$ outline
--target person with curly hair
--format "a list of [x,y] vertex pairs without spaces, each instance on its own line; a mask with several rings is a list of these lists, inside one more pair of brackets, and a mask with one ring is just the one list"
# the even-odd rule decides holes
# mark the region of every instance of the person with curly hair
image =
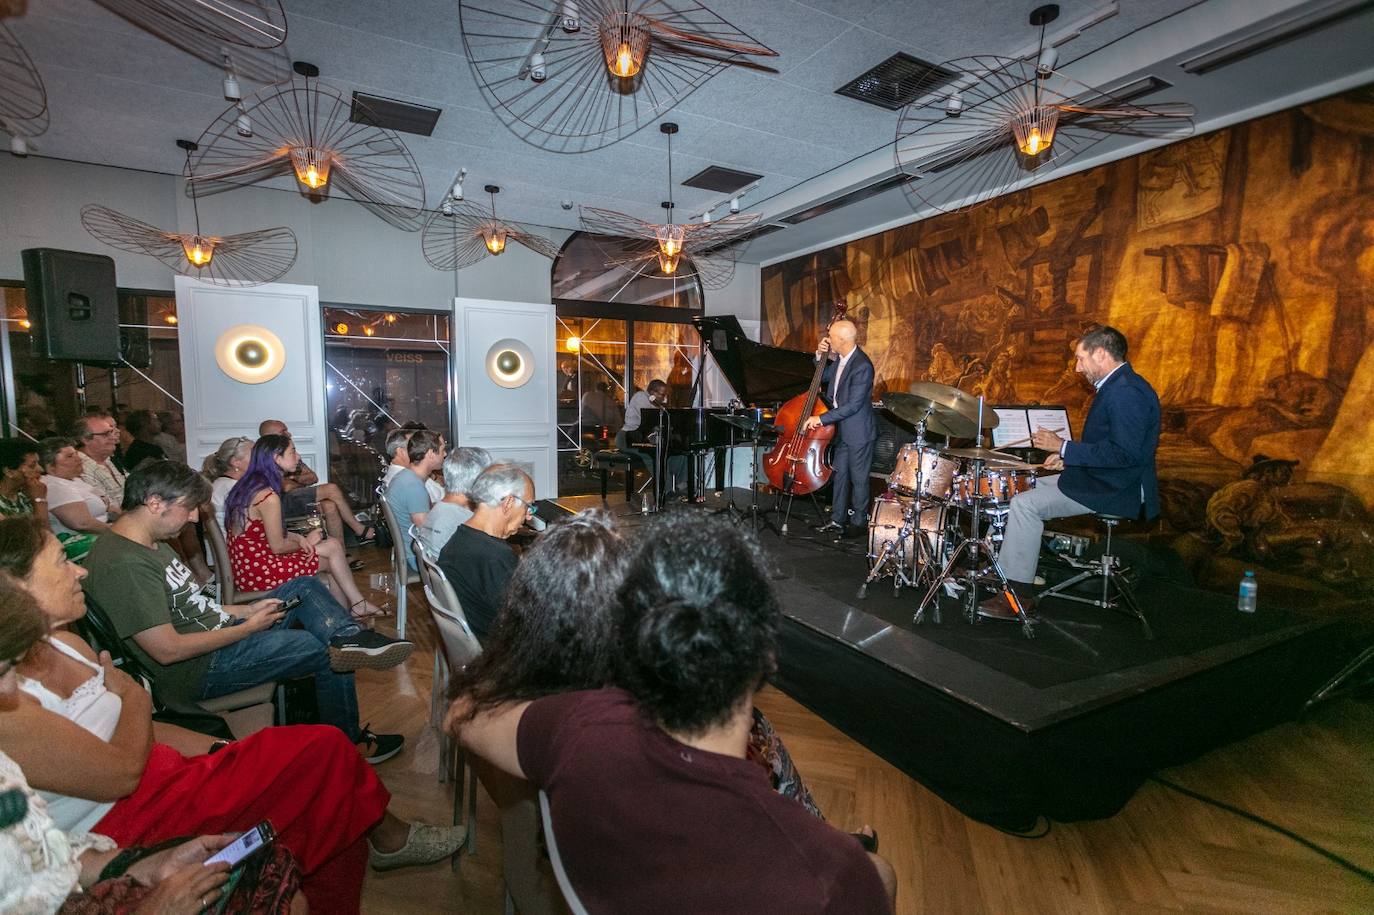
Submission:
[[[527,780],[548,794],[558,846],[570,881],[589,910],[677,912],[744,911],[767,899],[769,909],[798,913],[889,912],[896,889],[891,867],[856,841],[775,792],[766,772],[748,757],[756,694],[774,668],[781,615],[754,541],[733,527],[720,528],[692,512],[658,518],[627,566],[604,632],[607,639],[587,638],[587,646],[608,647],[615,687],[584,678],[578,691],[539,695],[540,691],[470,685],[450,712],[448,724],[472,752],[511,776]],[[497,631],[471,677],[501,683]],[[581,641],[566,621],[555,629],[576,643]],[[513,579],[509,607],[521,600]],[[523,663],[539,669],[543,661],[531,657]]]

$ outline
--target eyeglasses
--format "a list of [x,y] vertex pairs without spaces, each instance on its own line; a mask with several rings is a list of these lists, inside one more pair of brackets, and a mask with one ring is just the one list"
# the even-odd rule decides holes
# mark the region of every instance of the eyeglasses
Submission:
[[101,432],[90,433],[88,437],[92,438],[97,437],[105,438],[117,435],[119,431],[117,427]]
[[538,513],[538,506],[529,502],[518,496],[511,495],[511,498],[519,502],[525,506],[526,514],[531,517],[535,517]]

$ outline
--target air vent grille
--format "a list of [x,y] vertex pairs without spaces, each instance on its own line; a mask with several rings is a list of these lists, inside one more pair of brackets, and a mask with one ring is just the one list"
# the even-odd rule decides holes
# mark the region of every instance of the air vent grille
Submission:
[[371,95],[355,91],[352,97],[350,121],[423,136],[431,136],[442,109]]
[[749,186],[762,178],[762,175],[715,165],[711,165],[681,182],[683,186],[708,190],[713,192],[729,194]]
[[900,109],[952,80],[955,73],[905,53],[898,52],[836,90],[838,94],[894,111]]
[[905,173],[897,173],[877,182],[857,189],[783,218],[780,220],[793,226],[854,204],[902,185],[914,177]]
[[704,248],[698,253],[709,254],[722,249],[735,246],[743,247],[757,238],[785,229],[786,226],[769,223],[758,226],[736,238],[724,243]]

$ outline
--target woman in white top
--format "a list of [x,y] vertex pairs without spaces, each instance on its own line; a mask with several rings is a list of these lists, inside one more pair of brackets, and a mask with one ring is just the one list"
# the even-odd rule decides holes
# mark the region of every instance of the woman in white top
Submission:
[[[92,886],[119,851],[113,839],[83,830],[63,829],[55,820],[44,798],[30,787],[16,761],[0,751],[0,793],[18,789],[25,797],[27,809],[20,820],[0,829],[0,912],[45,915],[57,912],[69,896]],[[203,837],[141,859],[124,872],[141,884],[155,886],[132,911],[137,915],[171,912],[192,914],[217,901],[229,867],[225,865],[204,867],[204,858],[234,839],[232,835]],[[46,632],[46,622],[28,594],[7,581],[0,583],[0,712],[14,707],[19,701],[18,659],[28,654]]]
[[212,506],[221,528],[227,531],[225,516],[225,502],[235,483],[242,477],[248,466],[254,440],[243,436],[225,439],[216,451],[205,457],[201,472],[212,483]]
[[109,510],[103,496],[81,478],[83,467],[80,456],[71,439],[56,437],[42,440],[39,446],[39,459],[45,471],[42,481],[46,486],[49,512],[49,524],[56,534],[66,534],[82,532],[97,534],[109,531]]

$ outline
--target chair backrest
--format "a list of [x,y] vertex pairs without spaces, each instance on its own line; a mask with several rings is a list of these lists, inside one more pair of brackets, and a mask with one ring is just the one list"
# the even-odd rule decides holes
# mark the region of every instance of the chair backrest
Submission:
[[416,538],[412,542],[422,570],[421,574],[427,599],[433,611],[436,624],[445,643],[445,651],[452,671],[461,670],[481,653],[483,647],[472,632],[455,591],[437,561]]
[[581,902],[566,873],[555,839],[548,797],[544,790],[540,789],[538,793],[546,847],[557,884],[572,915],[588,915],[587,909]]
[[392,541],[392,559],[395,573],[397,577],[397,587],[403,587],[408,578],[410,569],[407,560],[408,541],[386,495],[388,487],[384,484],[378,487],[379,504]]
[[89,594],[85,594],[86,614],[73,624],[73,628],[90,644],[95,651],[108,651],[114,664],[130,676],[147,684],[152,683],[151,678],[138,660],[127,651],[111,619]]
[[220,588],[219,597],[222,604],[236,604],[236,592],[228,549],[226,535],[213,508],[201,518],[203,528],[209,541]]

